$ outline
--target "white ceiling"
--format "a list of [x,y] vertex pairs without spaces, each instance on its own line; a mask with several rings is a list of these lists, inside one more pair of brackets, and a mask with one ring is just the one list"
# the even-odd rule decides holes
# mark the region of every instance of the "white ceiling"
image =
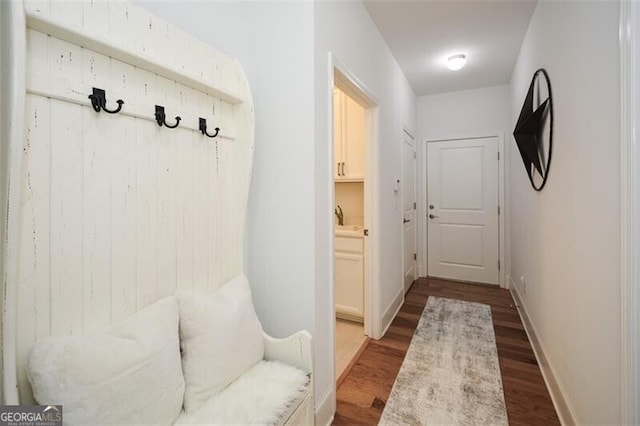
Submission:
[[[537,1],[525,0],[481,0],[469,1],[449,0],[443,1],[365,0],[364,4],[418,96],[484,87],[508,84],[526,31]],[[458,53],[467,54],[467,65],[461,70],[453,72],[446,68],[446,57]]]

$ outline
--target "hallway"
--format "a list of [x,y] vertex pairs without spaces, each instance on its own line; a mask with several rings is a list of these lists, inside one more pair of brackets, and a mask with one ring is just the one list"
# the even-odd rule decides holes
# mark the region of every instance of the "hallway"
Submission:
[[373,339],[337,391],[337,410],[333,425],[376,424],[382,412],[411,340],[414,331],[429,296],[435,296],[483,303],[491,306],[508,417],[510,424],[560,424],[533,352],[509,291],[492,286],[461,283],[432,278],[422,278],[415,281],[405,297],[405,302],[384,337],[377,341]]

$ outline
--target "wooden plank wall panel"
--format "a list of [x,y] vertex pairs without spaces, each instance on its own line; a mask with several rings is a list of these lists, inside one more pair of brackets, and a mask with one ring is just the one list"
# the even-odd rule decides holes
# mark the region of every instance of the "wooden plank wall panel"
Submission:
[[208,263],[209,249],[207,240],[208,234],[208,226],[207,217],[209,209],[207,202],[208,178],[208,167],[206,153],[206,145],[208,141],[194,139],[192,142],[192,149],[194,153],[193,194],[193,216],[192,220],[194,232],[194,236],[193,240],[194,248],[193,254],[194,258],[194,291],[199,292],[206,292],[208,285]]
[[27,30],[27,45],[29,50],[30,50],[27,56],[27,70],[26,81],[27,87],[32,87],[37,86],[38,82],[49,78],[49,60],[48,47],[49,37],[43,33],[31,30]]
[[220,232],[218,223],[220,223],[219,214],[219,200],[221,200],[219,193],[218,171],[216,161],[219,140],[215,139],[208,145],[207,156],[207,163],[209,164],[208,175],[207,197],[209,206],[208,221],[208,249],[209,253],[208,280],[209,289],[214,289],[217,283],[221,282],[220,275],[221,277],[219,265],[221,264],[220,255]]
[[130,117],[119,117],[118,126],[114,127],[114,136],[110,142],[112,151],[112,167],[110,175],[104,178],[111,178],[111,207],[112,211],[111,232],[111,251],[112,273],[111,293],[112,305],[112,319],[116,321],[124,318],[136,312],[136,251],[137,199],[136,170],[137,162],[135,137],[136,133],[136,120]]
[[[22,197],[20,216],[19,245],[17,359],[20,400],[25,403],[33,402],[24,372],[32,342],[49,335],[68,335],[94,331],[124,318],[180,288],[202,292],[214,290],[243,270],[244,218],[253,145],[253,112],[249,93],[236,63],[137,7],[121,2],[58,2],[26,0],[27,15],[41,14],[80,26],[75,30],[99,33],[104,38],[135,40],[139,52],[158,62],[168,61],[198,77],[227,102],[199,91],[206,86],[186,86],[152,72],[82,47],[77,34],[65,41],[28,27],[27,32],[27,98]],[[117,98],[126,101],[121,113],[113,115],[92,110],[88,97],[93,86],[106,89],[108,108],[115,108]],[[179,114],[184,119],[176,130],[158,126],[153,119],[155,104],[164,105],[169,123]],[[220,126],[222,132],[215,140],[199,134],[197,117],[207,118],[209,132]],[[167,44],[184,48],[166,50]]]
[[82,106],[50,100],[51,112],[50,118],[51,172],[50,182],[51,188],[50,209],[51,285],[52,313],[51,324],[52,334],[79,334],[84,331],[83,322],[84,317],[83,290],[84,285],[83,268],[83,152],[84,144],[82,132]]
[[104,19],[110,16],[114,8],[113,2],[109,1],[84,1],[82,6],[83,8],[82,12],[83,18],[82,22],[84,26],[93,28],[98,32],[102,34],[109,34],[111,31],[111,19]]
[[[190,200],[191,206],[191,225],[193,252],[193,277],[192,289],[197,292],[206,292],[208,285],[209,246],[207,241],[208,233],[208,225],[207,217],[210,209],[207,201],[208,183],[207,178],[209,166],[206,155],[206,146],[212,143],[210,138],[198,133],[191,133],[189,139],[184,140],[184,148],[188,149],[193,153],[191,181],[192,196]],[[203,110],[207,97],[198,91],[186,88],[179,90],[179,109],[197,117],[204,117]]]
[[[198,81],[197,86],[210,93],[217,93],[221,96],[234,98],[232,103],[241,103],[244,82],[232,59],[170,25],[141,8],[127,2],[113,1],[72,2],[57,0],[25,0],[25,11],[32,25],[46,31],[52,23],[56,26],[86,34],[89,40],[95,39],[108,42],[115,47],[129,53],[135,52],[139,56],[163,65],[180,77],[185,76],[188,81]],[[166,49],[169,43],[177,48]],[[166,43],[158,43],[160,39]],[[45,19],[45,23],[39,21]]]
[[194,153],[191,147],[191,142],[183,130],[177,130],[178,140],[176,147],[177,182],[176,187],[176,198],[179,209],[177,215],[177,244],[177,278],[178,288],[185,290],[192,290],[194,281],[194,252],[193,193],[191,190],[194,184],[193,173]]
[[218,142],[218,149],[217,162],[219,193],[218,194],[221,200],[229,200],[224,203],[218,203],[218,214],[219,220],[223,223],[229,223],[229,226],[220,229],[220,238],[219,240],[220,248],[221,281],[225,281],[233,278],[233,272],[236,267],[234,260],[236,252],[237,229],[232,218],[235,207],[232,185],[233,185],[230,173],[230,145],[224,142]]
[[136,306],[138,310],[157,300],[157,286],[158,272],[157,268],[158,254],[158,208],[158,180],[157,141],[161,129],[149,122],[141,120],[136,120],[136,155],[137,159],[136,172],[137,199],[136,204],[137,219],[136,234],[136,284]]
[[[79,23],[83,22],[83,9],[74,5],[73,3],[68,1],[52,0],[49,6],[51,15],[54,16],[64,17],[67,21]],[[38,3],[44,3],[43,1]]]
[[[245,235],[245,224],[244,220],[234,220],[236,211],[246,209],[246,205],[247,199],[241,196],[240,192],[233,190],[245,176],[234,173],[233,168],[240,162],[235,158],[236,152],[233,151],[233,144],[228,141],[220,141],[223,147],[220,167],[223,171],[222,175],[225,181],[225,191],[224,196],[231,201],[225,208],[224,220],[231,224],[226,235],[226,239],[229,249],[228,256],[225,260],[225,264],[229,265],[227,272],[227,276],[233,277],[235,270],[243,269],[243,251]],[[239,234],[243,238],[238,238]]]
[[112,189],[110,175],[112,171],[112,141],[117,133],[118,122],[116,117],[104,115],[97,116],[91,108],[82,108],[83,160],[83,199],[82,214],[84,219],[83,234],[83,263],[84,309],[92,314],[84,318],[84,329],[89,332],[111,324],[112,307],[111,292],[112,263],[111,258],[111,238],[112,200],[110,196]]
[[[89,113],[111,124],[109,131],[110,139],[104,142],[110,146],[111,154],[108,170],[101,178],[111,182],[110,192],[105,198],[111,199],[111,219],[109,224],[111,260],[111,284],[109,288],[111,304],[111,321],[118,321],[136,312],[136,271],[137,259],[136,255],[137,195],[137,172],[136,119],[121,114],[111,115],[103,113],[97,114],[91,109],[86,108]],[[111,58],[108,79],[107,107],[111,109],[117,106],[115,101],[122,97],[127,99],[125,107],[129,106],[131,99],[136,99],[143,95],[143,88],[139,87],[137,77],[141,71],[130,65]],[[85,7],[85,24],[88,17],[92,16],[86,9],[103,10],[103,19],[95,19],[97,25],[108,25],[109,20],[105,19],[111,2],[86,2]]]
[[[33,342],[51,333],[50,259],[50,220],[49,209],[50,197],[49,186],[40,184],[42,182],[48,182],[50,177],[49,118],[49,100],[41,97],[26,96],[26,132],[23,151],[24,161],[22,184],[23,198],[21,208],[23,212],[20,233],[20,245],[18,283],[21,292],[25,297],[18,297],[18,312],[23,313],[22,333],[18,342],[17,354],[27,354]],[[26,381],[25,369],[27,358],[22,356],[18,360],[19,382]],[[30,389],[21,387],[21,398],[30,398]]]
[[158,239],[158,296],[162,297],[175,294],[177,278],[176,253],[176,220],[177,215],[176,194],[176,150],[177,136],[176,132],[160,132],[162,136],[156,141],[158,153],[158,227],[157,231]]
[[[80,47],[52,37],[49,37],[47,50],[49,57],[48,63],[49,67],[48,82],[64,86],[74,84],[71,82],[82,82],[83,78],[83,73],[86,69],[85,56],[86,51]],[[104,58],[104,62],[108,65],[108,58]]]
[[[74,86],[78,86],[77,82],[82,84],[78,87],[86,88],[87,92],[91,93],[91,88],[93,87],[106,88],[111,87],[111,62],[110,58],[87,49],[82,49],[83,66],[83,73],[80,80],[74,80]],[[108,107],[113,108],[115,104],[108,93],[107,98],[110,101]],[[50,43],[57,39],[50,37]]]

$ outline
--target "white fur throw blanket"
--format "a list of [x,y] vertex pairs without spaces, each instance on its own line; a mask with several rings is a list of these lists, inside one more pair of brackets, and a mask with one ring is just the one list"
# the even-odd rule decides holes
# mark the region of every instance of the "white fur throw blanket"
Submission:
[[260,361],[219,393],[211,398],[199,409],[192,413],[183,412],[177,420],[175,424],[216,424],[271,425],[276,424],[287,411],[291,403],[298,399],[309,383],[309,379],[305,372],[297,368],[275,361]]

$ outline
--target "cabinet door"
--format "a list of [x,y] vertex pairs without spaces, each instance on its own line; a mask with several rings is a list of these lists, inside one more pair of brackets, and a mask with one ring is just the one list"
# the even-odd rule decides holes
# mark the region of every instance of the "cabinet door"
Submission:
[[341,179],[343,157],[344,157],[343,151],[344,129],[344,98],[346,97],[343,92],[336,88],[334,88],[334,123],[333,127],[334,131],[334,175],[335,179]]
[[335,252],[335,263],[336,283],[335,294],[336,312],[359,318],[364,318],[364,259],[362,254],[354,254]]
[[352,99],[345,95],[343,121],[345,129],[343,141],[343,155],[344,167],[342,178],[353,180],[362,180],[364,177],[364,154],[365,132],[365,109]]

